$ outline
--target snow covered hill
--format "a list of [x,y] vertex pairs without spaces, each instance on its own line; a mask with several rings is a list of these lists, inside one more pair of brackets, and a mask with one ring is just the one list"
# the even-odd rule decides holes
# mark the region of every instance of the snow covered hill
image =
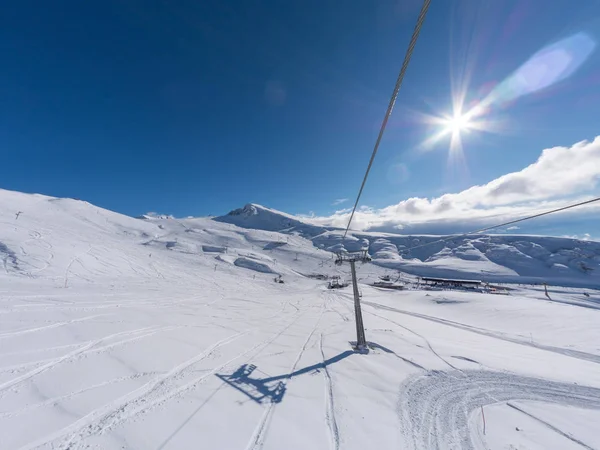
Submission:
[[[454,238],[440,242],[440,236],[406,236],[380,233],[352,232],[342,241],[342,230],[318,227],[281,212],[253,204],[216,218],[176,219],[170,216],[148,215],[135,219],[96,207],[84,201],[2,191],[0,197],[0,208],[2,212],[0,251],[3,273],[50,280],[55,284],[66,286],[105,277],[118,279],[188,274],[199,268],[219,267],[231,271],[233,266],[253,269],[255,273],[310,274],[319,270],[326,261],[331,262],[332,251],[368,249],[375,264],[383,269],[398,270],[420,276],[475,278],[493,282],[536,283],[565,286],[600,287],[600,243],[563,238],[507,235],[479,235]],[[159,253],[168,263],[156,258]]]
[[[316,227],[288,215],[252,204],[225,217],[178,219],[154,214],[133,219],[81,201],[0,190],[0,449],[298,449],[409,449],[600,448],[597,424],[600,419],[600,295],[597,290],[551,286],[549,300],[539,286],[513,286],[510,295],[422,290],[386,291],[369,284],[396,268],[415,273],[483,273],[504,280],[534,280],[559,273],[567,285],[597,286],[598,243],[519,236],[475,236],[428,247],[403,258],[401,249],[437,239],[429,236],[411,237],[359,232],[342,243],[340,231]],[[348,266],[335,266],[331,250],[367,247],[377,263],[358,266],[358,271],[369,354],[354,352],[350,343],[356,337],[352,289],[328,290],[322,276],[348,277]]]
[[[6,191],[0,191],[0,261],[2,265],[1,277],[10,277],[39,279],[54,286],[66,287],[76,284],[105,282],[118,283],[132,279],[136,280],[171,277],[184,278],[204,270],[211,270],[237,277],[255,277],[260,274],[310,274],[326,262],[331,265],[332,253],[315,248],[310,241],[298,236],[268,231],[244,229],[208,218],[186,219],[175,219],[169,216],[145,216],[135,219],[100,208],[80,200],[64,199]],[[248,269],[240,272],[237,267]]]
[[527,283],[546,283],[554,285],[600,287],[600,243],[566,238],[514,235],[480,235],[464,236],[448,239],[444,236],[410,236],[382,233],[352,232],[343,240],[343,230],[329,229],[305,223],[292,216],[254,204],[248,205],[216,219],[242,227],[296,234],[311,239],[317,248],[336,252],[342,250],[355,251],[367,248],[375,264],[421,276],[432,276],[450,278],[473,278],[496,282]]

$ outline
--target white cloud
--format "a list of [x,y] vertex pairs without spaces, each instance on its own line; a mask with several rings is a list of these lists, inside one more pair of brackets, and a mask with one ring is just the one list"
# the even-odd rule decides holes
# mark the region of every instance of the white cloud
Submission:
[[511,231],[520,229],[520,227],[516,226],[511,226],[506,229],[507,231]]
[[574,239],[582,240],[585,241],[594,240],[590,234],[589,233],[585,233],[581,235],[563,235],[563,237]]
[[346,202],[350,199],[347,198],[339,198],[341,199],[337,199],[331,204],[334,206],[336,206]]
[[[363,230],[384,230],[410,232],[461,232],[563,206],[568,203],[590,198],[589,194],[597,188],[600,177],[600,135],[592,142],[582,141],[570,147],[555,147],[544,150],[536,162],[517,172],[506,174],[483,185],[476,185],[457,193],[449,193],[432,199],[413,197],[382,209],[358,208],[351,228]],[[349,211],[341,210],[328,217],[316,217],[311,222],[321,225],[344,227],[349,217]],[[576,210],[579,211],[599,208],[597,203]]]

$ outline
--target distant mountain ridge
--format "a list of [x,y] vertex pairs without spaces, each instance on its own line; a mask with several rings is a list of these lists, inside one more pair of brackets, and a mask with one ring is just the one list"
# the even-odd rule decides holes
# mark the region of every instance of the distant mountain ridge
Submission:
[[94,206],[88,202],[0,190],[0,278],[7,277],[48,282],[54,286],[67,287],[74,283],[111,283],[128,277],[137,281],[152,278],[177,279],[184,274],[195,277],[204,271],[226,270],[233,276],[275,273],[293,275],[330,273],[344,268],[334,268],[331,252],[367,250],[373,260],[372,269],[376,271],[397,270],[418,276],[435,276],[447,278],[473,278],[496,282],[525,283],[547,283],[555,285],[600,288],[600,243],[564,238],[518,235],[475,235],[452,237],[413,235],[352,231],[343,239],[343,230],[306,223],[303,219],[252,203],[216,218],[176,218],[167,215],[147,214],[137,219]]
[[565,285],[591,282],[600,286],[600,243],[566,238],[519,235],[470,235],[457,237],[426,235],[406,235],[387,233],[352,231],[342,240],[343,230],[313,225],[285,213],[255,204],[249,204],[226,215],[214,219],[241,227],[296,234],[311,240],[315,247],[332,252],[367,250],[376,264],[422,276],[465,277],[482,278],[490,281],[535,282],[561,283]]

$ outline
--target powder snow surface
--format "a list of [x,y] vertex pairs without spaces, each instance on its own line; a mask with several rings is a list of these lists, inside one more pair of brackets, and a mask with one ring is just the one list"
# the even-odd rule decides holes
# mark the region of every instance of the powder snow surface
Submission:
[[[0,191],[0,449],[64,448],[133,449],[539,449],[600,448],[600,294],[597,290],[599,243],[526,236],[474,236],[404,255],[402,249],[435,238],[359,233],[342,242],[339,231],[320,229],[273,210],[250,205],[222,218],[175,219],[169,216],[125,217],[82,201]],[[354,353],[350,343],[355,337],[352,289],[330,290],[316,275],[338,275],[348,280],[349,266],[334,266],[331,248],[368,248],[375,263],[357,266],[367,338],[372,344],[369,354]],[[388,291],[369,286],[382,275],[399,276],[405,281],[415,281],[415,275],[448,275],[510,283],[508,295],[411,289]],[[550,283],[548,298],[539,283],[542,279]],[[273,282],[280,274],[284,283]]]

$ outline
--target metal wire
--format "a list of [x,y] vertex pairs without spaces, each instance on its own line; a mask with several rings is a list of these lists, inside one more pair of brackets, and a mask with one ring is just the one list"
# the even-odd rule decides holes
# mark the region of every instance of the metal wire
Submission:
[[415,46],[431,0],[424,0],[417,22],[398,77],[385,115],[367,168],[355,203],[343,237],[344,240],[350,227],[352,221],[365,185],[372,165],[380,144],[381,140],[395,104],[401,85]]

